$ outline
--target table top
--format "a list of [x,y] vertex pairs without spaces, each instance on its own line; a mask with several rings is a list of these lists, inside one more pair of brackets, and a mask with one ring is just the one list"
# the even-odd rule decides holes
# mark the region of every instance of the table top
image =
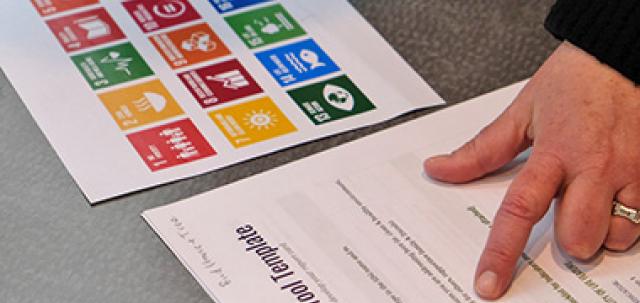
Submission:
[[[143,210],[171,203],[313,154],[434,111],[426,110],[407,115],[382,124],[307,144],[201,176],[133,194],[91,208],[34,121],[5,76],[0,75],[0,204],[0,302],[140,302],[212,302],[191,276],[139,216]],[[531,76],[558,44],[544,29],[542,24],[553,0],[516,1],[510,0],[482,1],[454,0],[349,0],[426,81],[451,104],[485,93]]]

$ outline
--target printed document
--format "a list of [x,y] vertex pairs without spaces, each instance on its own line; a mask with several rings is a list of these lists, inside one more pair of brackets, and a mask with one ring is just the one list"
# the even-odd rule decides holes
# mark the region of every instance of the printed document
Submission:
[[[477,131],[490,122],[512,101],[524,84],[520,83],[405,124],[231,185],[170,205],[145,212],[143,216],[185,266],[216,302],[373,302],[388,303],[411,302],[482,302],[473,292],[473,275],[494,215],[505,192],[524,158],[495,174],[467,185],[445,185],[430,180],[422,173],[422,160],[428,156],[450,151],[472,137]],[[604,252],[587,265],[566,258],[553,241],[553,215],[551,211],[536,227],[520,263],[513,285],[502,302],[603,302],[636,303],[640,297],[640,251],[638,247],[627,253]]]

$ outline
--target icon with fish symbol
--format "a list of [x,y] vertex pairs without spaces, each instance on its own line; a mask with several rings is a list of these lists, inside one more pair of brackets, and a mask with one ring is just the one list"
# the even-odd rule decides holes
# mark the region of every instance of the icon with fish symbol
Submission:
[[299,55],[302,60],[310,65],[310,69],[313,70],[317,68],[325,67],[326,65],[325,63],[321,62],[320,57],[317,53],[308,49],[305,49],[301,50],[300,55]]

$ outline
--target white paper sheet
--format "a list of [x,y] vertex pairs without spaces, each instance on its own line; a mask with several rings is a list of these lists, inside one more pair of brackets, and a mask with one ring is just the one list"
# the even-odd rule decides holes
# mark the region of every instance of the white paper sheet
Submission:
[[[423,175],[421,162],[425,157],[450,150],[467,140],[502,111],[523,87],[520,83],[454,107],[291,164],[181,202],[145,212],[143,216],[216,302],[479,302],[473,291],[472,280],[475,266],[489,231],[489,224],[518,166],[469,185],[453,186],[435,183]],[[553,241],[551,212],[536,227],[512,286],[502,302],[636,302],[640,296],[639,248],[624,254],[604,253],[590,264],[579,264],[566,259]]]
[[345,0],[266,1],[254,0],[142,0],[120,1],[76,0],[20,0],[4,2],[0,14],[0,65],[76,181],[92,203],[160,184],[210,171],[301,143],[385,120],[414,109],[441,104],[442,100],[434,92]]

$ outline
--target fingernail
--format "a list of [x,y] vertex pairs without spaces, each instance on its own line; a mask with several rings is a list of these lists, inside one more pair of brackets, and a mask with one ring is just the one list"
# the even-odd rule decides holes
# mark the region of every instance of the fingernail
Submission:
[[441,155],[437,155],[439,156],[434,156],[430,158],[427,159],[426,162],[427,165],[432,165],[445,158],[445,156]]
[[486,271],[480,275],[477,280],[475,284],[476,292],[482,297],[486,297],[490,298],[495,296],[497,286],[498,278],[497,274],[491,271]]

